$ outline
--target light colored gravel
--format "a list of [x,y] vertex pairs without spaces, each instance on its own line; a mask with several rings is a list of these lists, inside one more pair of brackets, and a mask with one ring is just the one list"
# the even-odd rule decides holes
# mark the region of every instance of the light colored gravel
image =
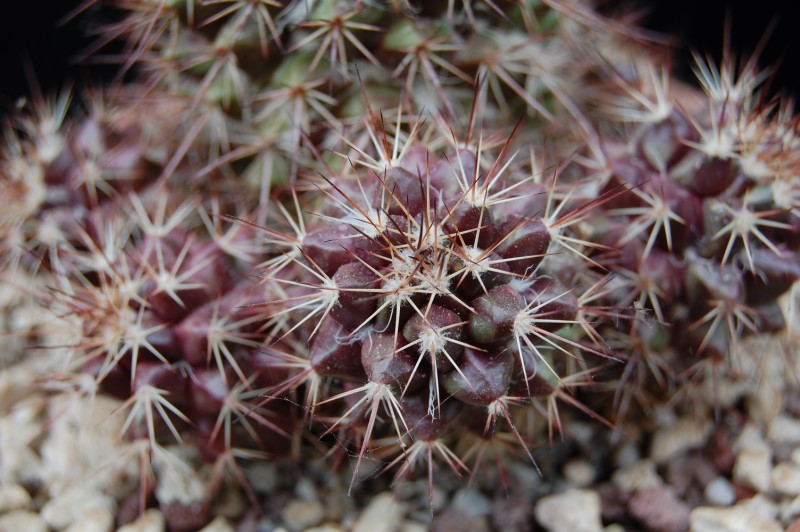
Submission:
[[691,532],[783,532],[783,527],[775,520],[744,508],[736,506],[729,508],[725,508],[701,506],[694,509],[690,515]]
[[535,507],[535,515],[540,524],[550,532],[597,532],[603,529],[600,514],[600,499],[596,492],[587,490],[570,489],[563,493],[546,496],[539,500]]
[[655,433],[650,451],[650,459],[659,464],[665,463],[671,459],[689,450],[699,448],[705,443],[711,429],[710,421],[688,417],[679,420],[672,426],[665,426]]
[[627,468],[616,471],[612,477],[612,481],[621,492],[633,492],[637,490],[661,486],[663,481],[656,471],[656,464],[651,460],[645,459],[637,462]]
[[800,466],[791,462],[782,462],[773,467],[771,473],[771,484],[772,488],[782,495],[791,496],[795,496],[800,495]]
[[800,420],[784,415],[778,415],[770,422],[768,430],[768,437],[770,441],[777,443],[785,443],[796,444],[800,443]]
[[567,483],[576,488],[584,488],[590,486],[595,479],[596,474],[595,469],[590,462],[584,459],[579,458],[568,461],[563,468],[563,474]]
[[736,496],[735,489],[728,479],[720,476],[711,481],[704,489],[704,494],[707,502],[715,506],[731,506],[736,500]]
[[48,527],[45,521],[36,513],[27,511],[17,510],[0,516],[0,531],[7,532],[48,532]]
[[403,522],[406,511],[406,506],[397,500],[391,492],[384,492],[375,496],[364,510],[353,527],[353,532],[395,532],[399,530]]
[[133,522],[119,528],[117,532],[163,532],[166,527],[165,519],[163,513],[158,509],[148,509]]
[[29,493],[21,486],[12,482],[12,484],[0,485],[0,514],[18,510],[30,510],[32,505],[32,500]]
[[742,449],[737,456],[733,472],[733,477],[734,481],[743,486],[748,487],[760,492],[767,492],[770,488],[770,483],[772,456],[771,450],[767,449]]
[[228,521],[225,517],[219,516],[213,520],[207,525],[198,532],[235,532],[234,528]]
[[294,531],[300,531],[319,524],[325,519],[325,509],[318,501],[309,501],[298,499],[292,499],[284,508],[281,514],[288,529]]

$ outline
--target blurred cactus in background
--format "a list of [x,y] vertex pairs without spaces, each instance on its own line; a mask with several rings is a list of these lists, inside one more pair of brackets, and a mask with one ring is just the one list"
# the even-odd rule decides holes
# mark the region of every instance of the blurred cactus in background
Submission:
[[[171,526],[184,529],[211,519],[210,500],[230,476],[258,503],[242,470],[261,460],[325,458],[331,468],[346,466],[351,489],[376,470],[393,470],[396,477],[493,474],[485,461],[548,461],[548,447],[569,417],[589,417],[613,430],[669,401],[687,401],[719,376],[746,372],[730,354],[745,335],[778,333],[787,351],[795,346],[794,307],[780,299],[800,276],[800,141],[791,103],[761,92],[767,74],[752,60],[739,62],[728,52],[719,65],[697,56],[698,88],[673,80],[660,38],[573,0],[455,1],[109,0],[123,17],[95,27],[100,58],[117,61],[133,81],[35,99],[5,125],[0,182],[5,344],[0,360],[9,367],[32,356],[54,403],[108,395],[120,401],[112,416],[127,441],[120,452],[142,457],[128,481],[138,485],[138,509],[145,510],[153,490]],[[195,498],[165,494],[170,475],[205,478],[209,490]],[[123,41],[122,55],[104,58],[103,43]]]

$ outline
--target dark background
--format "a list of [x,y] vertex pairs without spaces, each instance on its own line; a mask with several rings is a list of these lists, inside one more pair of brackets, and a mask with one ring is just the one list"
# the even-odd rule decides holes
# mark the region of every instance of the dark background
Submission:
[[[800,92],[800,41],[800,25],[790,1],[761,0],[606,0],[603,8],[613,10],[620,5],[645,9],[648,14],[643,21],[646,27],[677,37],[674,63],[679,76],[691,78],[689,47],[719,58],[723,39],[723,28],[727,12],[731,21],[733,49],[740,53],[751,53],[773,21],[775,25],[761,56],[761,66],[780,64],[773,82],[773,88],[781,88],[797,97]],[[91,79],[96,80],[110,79],[115,73],[113,66],[77,65],[74,60],[92,41],[85,36],[85,25],[80,21],[93,18],[84,16],[76,22],[60,25],[58,21],[83,2],[78,0],[5,0],[0,14],[0,53],[2,57],[2,73],[0,77],[0,114],[10,108],[19,97],[32,92],[22,64],[26,62],[32,66],[36,80],[45,92],[56,89],[67,80]],[[114,14],[101,1],[91,9],[106,19]]]

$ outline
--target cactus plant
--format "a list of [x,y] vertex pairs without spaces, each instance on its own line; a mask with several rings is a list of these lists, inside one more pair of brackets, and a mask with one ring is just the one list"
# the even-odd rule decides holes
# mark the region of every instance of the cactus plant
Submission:
[[[797,258],[798,196],[796,125],[789,102],[769,100],[760,88],[765,76],[754,61],[716,66],[698,57],[699,91],[674,82],[647,35],[592,11],[582,3],[561,0],[443,3],[240,0],[119,0],[122,20],[99,28],[100,38],[124,40],[123,68],[135,70],[136,81],[80,95],[68,118],[69,94],[38,102],[6,127],[1,194],[9,207],[1,218],[6,275],[27,281],[53,320],[47,335],[67,338],[53,366],[71,393],[106,393],[122,401],[123,431],[155,461],[171,442],[193,447],[198,457],[246,482],[239,462],[296,453],[303,438],[330,442],[335,453],[352,452],[351,490],[369,456],[408,476],[422,460],[430,476],[437,460],[458,474],[478,469],[485,449],[502,447],[508,436],[535,465],[533,448],[547,444],[542,428],[561,428],[560,401],[608,425],[637,413],[633,400],[656,401],[691,383],[706,367],[724,366],[727,354],[742,335],[784,329],[777,299],[800,275]],[[172,506],[172,525],[179,527],[186,511]]]

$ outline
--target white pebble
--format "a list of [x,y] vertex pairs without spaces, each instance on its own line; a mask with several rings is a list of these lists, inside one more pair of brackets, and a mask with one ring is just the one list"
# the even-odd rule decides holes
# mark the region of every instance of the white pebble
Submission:
[[784,415],[780,415],[775,417],[769,425],[768,434],[769,440],[778,443],[800,443],[800,420]]
[[31,503],[31,498],[28,492],[21,486],[17,484],[7,484],[5,485],[0,485],[0,514],[18,510],[25,510],[30,509]]
[[595,472],[594,468],[587,460],[581,459],[574,459],[569,461],[564,465],[563,474],[568,484],[574,487],[582,488],[590,485],[595,480]]
[[287,527],[291,530],[299,531],[320,524],[325,518],[325,512],[324,508],[319,502],[297,499],[293,499],[286,505],[281,514]]
[[70,490],[53,498],[45,504],[41,511],[41,515],[51,528],[64,529],[74,523],[80,524],[84,516],[90,514],[94,509],[98,509],[113,513],[116,508],[116,504],[111,498],[90,489],[84,489],[79,485]]
[[742,449],[737,456],[733,471],[733,477],[736,482],[742,485],[756,490],[760,492],[768,491],[770,487],[771,463],[771,451],[768,449]]
[[741,507],[736,506],[729,508],[705,507],[697,507],[690,513],[690,531],[695,532],[782,532],[783,528],[777,521]]
[[779,509],[777,504],[764,494],[759,493],[752,497],[739,502],[735,507],[744,509],[751,513],[756,514],[769,519],[773,519],[777,517]]
[[657,463],[661,464],[692,449],[700,447],[704,444],[711,430],[711,425],[706,421],[689,418],[682,418],[672,426],[661,429],[654,435],[649,456]]
[[100,507],[95,507],[87,510],[64,531],[67,532],[109,532],[113,530],[114,520],[114,515],[109,509]]
[[781,389],[769,382],[765,382],[760,385],[754,387],[755,389],[747,396],[747,409],[750,419],[756,419],[765,424],[773,422],[779,414],[782,404],[783,393]]
[[353,529],[353,532],[394,532],[398,530],[403,521],[405,515],[406,509],[404,505],[395,499],[394,495],[390,492],[384,492],[375,496],[358,519]]
[[719,476],[709,482],[704,491],[704,494],[707,502],[716,506],[731,506],[736,500],[736,495],[733,485],[724,477]]
[[779,515],[782,522],[786,523],[791,522],[800,517],[800,495],[790,499],[786,499],[780,504],[779,511]]
[[225,517],[219,516],[203,528],[198,532],[235,532],[235,530]]
[[158,480],[155,491],[156,498],[163,507],[172,502],[187,506],[192,506],[201,504],[208,499],[209,495],[208,491],[209,487],[198,472],[190,466],[190,459],[187,455],[188,451],[184,448],[173,446],[165,449],[166,452],[154,454],[153,467]]
[[491,512],[491,503],[485,496],[478,491],[470,488],[462,488],[454,495],[451,505],[473,517],[486,516]]
[[595,491],[571,489],[563,493],[545,496],[537,502],[535,509],[536,520],[550,532],[597,532],[602,530],[602,525],[600,513],[600,499]]
[[317,490],[314,484],[309,479],[302,477],[297,482],[294,488],[295,494],[299,499],[310,501],[314,501],[318,500]]
[[14,511],[0,516],[0,531],[9,532],[48,532],[49,529],[45,522],[38,514],[26,511]]
[[742,431],[732,447],[737,452],[743,449],[758,450],[763,449],[768,450],[769,446],[762,435],[760,430],[754,424],[747,424]]
[[656,471],[656,466],[654,462],[648,459],[644,459],[639,461],[627,468],[616,471],[612,477],[612,481],[619,490],[625,493],[630,493],[638,490],[660,486],[664,483]]
[[800,495],[800,466],[790,462],[783,462],[778,464],[772,469],[771,476],[772,487],[778,492],[783,495],[793,496]]
[[165,529],[165,519],[161,511],[158,509],[153,508],[147,510],[133,522],[123,526],[116,531],[118,532],[163,532]]

